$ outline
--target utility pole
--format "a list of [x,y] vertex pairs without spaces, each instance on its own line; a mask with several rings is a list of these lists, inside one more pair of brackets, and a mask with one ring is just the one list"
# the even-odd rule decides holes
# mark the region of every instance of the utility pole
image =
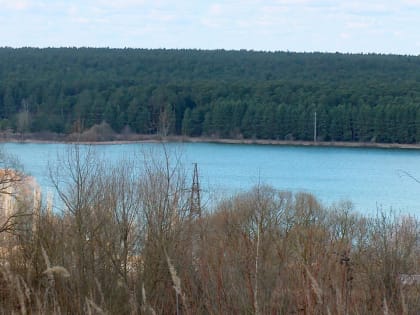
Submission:
[[317,113],[315,110],[314,117],[314,142],[317,142]]

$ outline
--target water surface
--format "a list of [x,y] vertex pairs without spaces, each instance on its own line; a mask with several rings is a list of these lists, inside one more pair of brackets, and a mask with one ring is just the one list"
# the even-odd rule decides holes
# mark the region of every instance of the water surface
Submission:
[[[267,184],[281,190],[302,191],[313,193],[326,205],[344,200],[350,200],[354,203],[355,209],[361,212],[375,213],[378,208],[388,209],[392,208],[398,212],[416,215],[420,213],[420,185],[411,177],[420,178],[420,151],[403,149],[351,148],[279,146],[270,145],[218,144],[208,143],[170,143],[165,146],[172,157],[181,155],[184,167],[188,170],[192,170],[192,163],[198,163],[201,185],[206,195],[230,194],[246,190],[257,184]],[[16,155],[24,166],[25,170],[37,179],[44,191],[52,188],[48,175],[48,164],[57,163],[57,157],[64,154],[69,145],[63,144],[7,143],[2,146],[8,152]],[[127,144],[95,145],[94,149],[108,161],[115,162],[123,158],[132,157],[139,160],[144,157],[143,153],[151,150],[162,152],[162,145],[155,143]],[[145,155],[149,158],[154,155]]]

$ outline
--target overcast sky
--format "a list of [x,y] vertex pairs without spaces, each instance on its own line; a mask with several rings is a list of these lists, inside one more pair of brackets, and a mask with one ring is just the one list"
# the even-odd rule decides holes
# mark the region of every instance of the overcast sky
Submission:
[[20,47],[24,46],[41,47],[107,47],[231,49],[298,51],[387,53],[420,55],[420,0],[367,0],[363,1],[305,0],[226,0],[222,1],[184,0],[65,0],[0,0],[0,46]]

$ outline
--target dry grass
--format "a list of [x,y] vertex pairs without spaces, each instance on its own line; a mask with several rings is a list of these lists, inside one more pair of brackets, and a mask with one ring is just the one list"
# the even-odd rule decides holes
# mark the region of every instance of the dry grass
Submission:
[[188,186],[170,167],[146,168],[142,176],[132,176],[127,168],[101,168],[94,159],[76,164],[80,173],[74,172],[74,183],[61,191],[69,208],[61,213],[51,212],[51,201],[46,206],[26,204],[26,212],[35,214],[14,221],[15,233],[1,238],[0,293],[0,314],[175,314],[257,314],[418,314],[420,302],[420,284],[402,285],[399,274],[420,274],[419,223],[417,219],[381,213],[374,217],[364,217],[352,212],[351,204],[343,203],[326,209],[311,195],[280,192],[268,187],[260,187],[220,202],[214,209],[193,220],[188,215]]

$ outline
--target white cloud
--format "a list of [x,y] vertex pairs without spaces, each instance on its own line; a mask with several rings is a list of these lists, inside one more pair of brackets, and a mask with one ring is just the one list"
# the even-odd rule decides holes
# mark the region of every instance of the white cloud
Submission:
[[359,15],[342,13],[337,15],[337,19],[342,22],[343,28],[345,28],[346,32],[350,32],[354,34],[366,35],[366,32],[370,32],[378,28],[383,28],[382,22],[387,19],[377,17],[376,15],[369,16],[363,15]]
[[4,45],[20,46],[31,45],[44,47],[53,45],[64,46],[73,45],[122,47],[126,46],[141,47],[240,48],[260,50],[330,51],[367,51],[386,52],[390,50],[414,53],[420,49],[416,45],[420,40],[418,32],[420,17],[420,0],[350,0],[208,0],[204,1],[174,0],[0,0],[1,12],[0,42]]
[[135,7],[143,6],[147,3],[146,0],[115,0],[117,1],[111,0],[94,0],[92,1],[87,1],[87,3],[94,6],[103,8],[124,9]]
[[339,10],[344,13],[349,14],[363,15],[372,16],[387,14],[392,14],[395,10],[394,6],[388,2],[382,1],[345,1],[339,6]]
[[402,38],[405,36],[405,32],[399,31],[393,31],[392,33],[395,37]]
[[420,0],[403,0],[402,2],[406,4],[416,6],[420,6]]
[[217,4],[212,4],[209,9],[209,13],[210,15],[214,15],[217,16],[222,14],[223,13],[222,6],[220,4],[216,3]]
[[166,12],[168,11],[156,10],[151,10],[149,14],[148,13],[148,18],[153,21],[158,22],[170,22],[174,20],[175,20],[176,16],[173,14]]
[[5,9],[21,11],[22,10],[26,10],[30,8],[31,6],[31,5],[30,1],[24,0],[0,0],[0,6]]
[[295,5],[306,5],[316,3],[320,1],[308,0],[277,0],[271,2],[275,5],[288,5],[286,6]]
[[343,39],[347,40],[347,39],[351,38],[351,35],[348,33],[342,32],[344,33],[340,33],[340,38]]

